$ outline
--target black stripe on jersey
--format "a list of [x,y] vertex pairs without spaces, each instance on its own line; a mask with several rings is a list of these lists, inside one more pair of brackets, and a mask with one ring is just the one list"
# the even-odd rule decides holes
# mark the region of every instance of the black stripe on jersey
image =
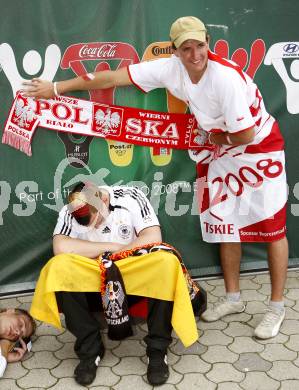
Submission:
[[72,226],[74,217],[70,214],[69,223],[69,228],[67,232],[67,235],[71,235],[70,234],[72,230]]
[[121,189],[113,190],[114,192],[114,196],[116,199],[124,196],[127,195],[131,196],[137,203],[139,206],[142,218],[143,218],[151,213],[150,212],[148,205],[147,199],[146,199],[144,194],[139,192],[136,188],[129,188],[125,189]]
[[64,217],[64,223],[62,228],[60,232],[60,234],[66,235],[70,235],[72,228],[72,223],[73,217],[67,210]]

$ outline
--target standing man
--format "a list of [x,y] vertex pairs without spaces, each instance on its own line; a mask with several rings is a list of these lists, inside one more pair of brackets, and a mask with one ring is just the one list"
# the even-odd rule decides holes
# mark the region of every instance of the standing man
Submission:
[[[110,187],[98,187],[91,183],[78,183],[69,195],[69,205],[64,206],[61,211],[54,231],[53,248],[55,255],[72,253],[90,258],[97,258],[105,252],[117,252],[148,244],[162,241],[159,222],[150,203],[143,193],[136,188],[120,186]],[[100,332],[99,323],[93,316],[89,307],[94,298],[100,300],[99,293],[65,292],[60,292],[56,294],[59,307],[65,315],[66,327],[76,337],[75,351],[80,361],[74,372],[76,382],[82,385],[90,385],[95,378],[97,367],[105,351]],[[151,385],[160,385],[166,382],[169,376],[169,371],[167,363],[167,349],[172,340],[171,336],[172,328],[171,323],[173,302],[148,298],[148,314],[147,318],[148,334],[144,339],[147,346],[146,351],[148,358],[147,378]]]
[[288,261],[288,243],[286,237],[286,212],[287,190],[285,171],[284,144],[277,122],[267,112],[260,92],[252,79],[235,64],[216,55],[209,50],[209,38],[204,24],[195,17],[188,16],[177,19],[171,26],[170,37],[173,45],[174,53],[172,57],[133,65],[114,71],[97,72],[80,77],[55,83],[34,79],[27,86],[27,96],[39,98],[48,98],[75,90],[99,89],[134,84],[145,92],[158,88],[166,88],[176,97],[186,102],[196,118],[201,129],[204,130],[210,144],[214,144],[214,152],[208,155],[206,150],[199,154],[197,170],[202,183],[206,186],[200,203],[202,235],[206,242],[220,242],[220,255],[226,290],[226,298],[217,305],[203,314],[205,321],[215,321],[228,314],[243,312],[245,307],[240,295],[239,278],[241,254],[241,242],[265,242],[267,246],[268,260],[271,282],[271,296],[268,309],[260,324],[255,329],[255,336],[266,339],[277,335],[285,315],[283,292],[286,278]]

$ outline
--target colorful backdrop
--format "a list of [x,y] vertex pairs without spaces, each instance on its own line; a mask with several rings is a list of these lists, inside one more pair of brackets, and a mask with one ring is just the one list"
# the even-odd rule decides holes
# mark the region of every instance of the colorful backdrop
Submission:
[[[0,26],[0,94],[1,98],[0,123],[3,128],[13,97],[24,81],[36,77],[57,81],[90,71],[122,67],[134,62],[170,55],[169,26],[179,16],[193,15],[202,19],[207,25],[211,38],[211,48],[223,56],[237,62],[253,77],[259,86],[269,110],[279,121],[286,143],[288,180],[289,184],[288,233],[290,244],[290,266],[297,265],[299,250],[298,234],[299,196],[298,176],[299,50],[297,19],[299,8],[297,0],[289,0],[287,8],[284,1],[230,0],[188,0],[181,2],[166,0],[46,0],[8,1],[0,0],[2,18]],[[195,277],[220,273],[217,245],[202,243],[196,200],[195,164],[186,151],[143,147],[106,141],[98,138],[74,136],[38,128],[34,137],[31,157],[0,143],[0,293],[32,289],[41,268],[52,254],[51,236],[57,217],[57,210],[65,200],[68,189],[75,180],[88,178],[102,184],[137,184],[149,197],[161,221],[164,240],[174,245],[181,251],[187,265]],[[76,92],[75,96],[100,102],[158,110],[183,112],[186,108],[161,89],[145,95],[133,86],[102,91]],[[261,269],[267,265],[264,245],[244,245],[243,270]]]

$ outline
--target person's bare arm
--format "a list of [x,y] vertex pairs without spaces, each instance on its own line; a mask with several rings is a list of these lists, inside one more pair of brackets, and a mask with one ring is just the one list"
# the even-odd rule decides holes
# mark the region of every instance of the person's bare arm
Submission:
[[[157,242],[161,242],[162,240],[161,231],[159,226],[153,226],[144,229],[140,232],[139,233],[135,240],[129,244],[121,248],[121,250],[126,250],[130,249],[144,245]],[[119,251],[114,251],[117,252]]]
[[107,242],[94,242],[83,240],[62,235],[55,235],[53,239],[53,251],[55,255],[66,253],[72,253],[76,254],[90,258],[96,258],[100,255],[106,251],[113,252],[120,251],[124,246],[123,244]]
[[[250,143],[254,138],[255,134],[255,132],[254,127],[253,127],[242,131],[241,131],[235,134],[236,133],[223,132],[225,133],[214,133],[210,134],[210,141],[213,143],[217,145],[230,145],[229,140],[230,140],[232,146],[242,145]],[[229,139],[226,138],[229,137]]]
[[[90,80],[86,80],[81,76],[67,80],[57,82],[56,86],[58,94],[62,94],[77,90],[83,90],[106,89],[111,87],[131,85],[132,82],[129,76],[127,68],[121,68],[114,71],[109,70],[92,73],[95,79]],[[26,97],[42,98],[46,99],[53,98],[55,95],[53,82],[34,78],[30,81],[24,82],[25,87],[24,91]]]

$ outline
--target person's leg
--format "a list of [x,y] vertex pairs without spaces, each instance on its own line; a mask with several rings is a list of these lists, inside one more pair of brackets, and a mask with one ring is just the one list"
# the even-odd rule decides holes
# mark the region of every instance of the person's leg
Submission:
[[241,243],[220,243],[220,254],[221,264],[224,280],[226,292],[231,293],[239,292],[240,290],[239,282],[240,270],[240,263],[242,254]]
[[268,309],[262,320],[255,329],[255,336],[259,338],[266,339],[274,337],[278,334],[281,325],[285,316],[285,311],[284,307],[283,294],[287,273],[288,261],[288,242],[286,236],[283,239],[273,242],[268,243],[268,260],[271,284],[271,296]]
[[92,315],[89,309],[87,298],[85,293],[69,292],[58,292],[56,294],[59,308],[64,314],[67,329],[76,337],[75,347],[74,349],[80,360],[92,358],[97,356],[102,352],[103,346],[98,322]]
[[67,292],[57,292],[56,295],[59,308],[64,314],[67,329],[76,337],[75,347],[74,349],[80,360],[74,372],[76,382],[82,385],[88,385],[92,383],[95,378],[97,367],[104,354],[104,348],[100,333],[99,324],[97,320],[92,315],[89,309],[87,298],[85,293]]
[[277,301],[275,302],[283,301],[283,292],[287,275],[288,259],[289,254],[288,249],[288,242],[286,237],[278,241],[268,243],[268,259],[270,275],[271,283],[271,301]]
[[242,254],[241,243],[220,243],[220,256],[226,292],[226,299],[220,302],[212,308],[208,308],[202,315],[201,318],[205,321],[215,321],[228,314],[239,313],[245,310],[244,303],[240,299],[240,287],[239,283],[240,269],[240,263]]
[[148,314],[147,319],[148,331],[148,335],[144,339],[147,345],[147,350],[152,349],[156,349],[162,351],[166,351],[172,340],[171,334],[172,330],[171,320],[173,307],[173,302],[149,298],[148,301]]
[[172,330],[171,320],[173,307],[173,302],[159,300],[157,299],[148,299],[148,315],[147,319],[148,329],[148,334],[144,339],[147,346],[146,352],[148,357],[148,363],[147,376],[148,380],[151,385],[160,385],[166,382],[169,376],[169,371],[167,363],[167,349],[172,340],[171,334]]

